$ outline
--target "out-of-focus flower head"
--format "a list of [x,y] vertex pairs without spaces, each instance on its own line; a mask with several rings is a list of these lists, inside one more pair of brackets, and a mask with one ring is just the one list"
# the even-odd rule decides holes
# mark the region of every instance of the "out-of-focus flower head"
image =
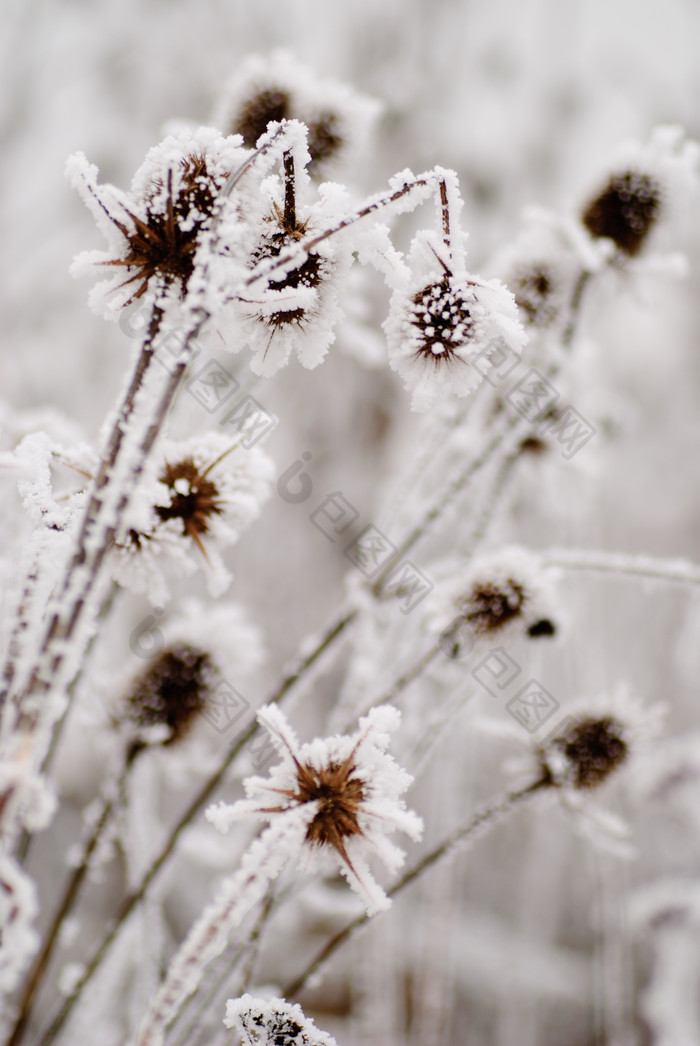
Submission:
[[445,652],[455,657],[461,656],[466,639],[472,641],[504,642],[523,634],[531,638],[547,638],[556,635],[556,606],[551,581],[537,557],[520,548],[512,547],[479,556],[466,566],[451,561],[433,570],[431,576],[440,578],[430,598],[428,623],[431,630],[441,635],[441,644]]
[[316,77],[312,71],[298,62],[288,52],[276,51],[268,56],[252,56],[245,61],[228,83],[217,106],[213,123],[228,134],[241,135],[246,146],[252,149],[271,124],[291,119],[303,122],[307,126],[310,158],[308,170],[316,178],[322,179],[340,170],[357,155],[368,137],[379,111],[378,103],[360,94],[344,84]]
[[620,257],[634,258],[645,248],[661,222],[684,210],[689,190],[696,187],[700,170],[700,146],[686,138],[682,129],[674,126],[662,126],[654,129],[646,144],[629,143],[621,147],[597,191],[592,193],[581,214],[582,223],[594,239],[611,241]]

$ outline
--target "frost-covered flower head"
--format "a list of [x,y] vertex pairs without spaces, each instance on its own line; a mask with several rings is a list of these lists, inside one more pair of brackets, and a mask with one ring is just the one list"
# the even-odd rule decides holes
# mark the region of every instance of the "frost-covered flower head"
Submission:
[[309,813],[304,843],[305,865],[338,866],[351,887],[360,895],[370,914],[388,907],[390,902],[370,873],[365,856],[375,853],[392,872],[400,866],[405,855],[385,837],[398,828],[414,839],[419,838],[422,828],[421,820],[399,799],[413,779],[385,752],[391,735],[398,727],[401,715],[390,705],[373,709],[360,722],[356,734],[316,740],[300,746],[281,711],[275,706],[265,706],[258,714],[259,721],[267,730],[283,757],[283,762],[271,770],[269,778],[253,777],[244,782],[248,798],[233,804],[219,803],[207,811],[207,818],[221,831],[227,831],[234,821],[251,816],[271,820],[284,817],[306,807]]
[[213,123],[228,133],[241,135],[246,146],[252,148],[272,123],[290,119],[298,120],[307,125],[310,157],[309,170],[315,177],[322,178],[342,166],[345,161],[353,157],[366,140],[380,108],[376,102],[335,81],[319,79],[306,67],[298,63],[288,52],[276,51],[267,56],[252,56],[243,63],[229,82],[217,107]]
[[622,147],[605,182],[585,206],[581,218],[583,224],[593,238],[611,240],[621,256],[634,257],[641,252],[660,219],[667,217],[687,195],[688,189],[696,183],[700,169],[700,149],[696,143],[686,140],[682,128],[669,126],[655,128],[646,144],[629,143]]
[[262,645],[259,633],[237,604],[204,605],[199,599],[186,600],[178,614],[158,628],[159,649],[128,686],[126,700],[118,711],[129,739],[140,747],[147,744],[173,745],[188,736],[200,717],[220,731],[241,714],[242,699],[229,681],[233,679],[240,684],[262,661]]
[[[191,554],[194,549],[209,570],[210,582],[219,593],[229,581],[222,564],[218,550],[234,543],[240,535],[257,517],[270,492],[274,469],[270,458],[260,447],[246,448],[234,439],[213,432],[181,442],[165,441],[162,448],[163,461],[156,476],[138,492],[137,519],[130,519],[117,543],[118,561],[116,568],[117,580],[138,591],[149,591],[154,599],[161,598],[150,590],[168,559],[191,572],[197,565]],[[163,592],[162,579],[158,591]]]
[[451,635],[455,643],[454,656],[460,656],[467,629],[472,639],[502,641],[524,634],[532,638],[552,637],[556,634],[555,605],[551,583],[537,557],[522,549],[513,547],[482,555],[465,567],[454,563],[445,564],[432,575],[445,577],[437,585],[431,601],[429,620],[431,630],[441,633],[444,650],[449,651]]
[[441,393],[466,396],[478,387],[487,368],[490,349],[499,340],[505,340],[512,351],[520,351],[526,339],[512,294],[499,280],[484,280],[467,272],[465,265],[465,238],[456,224],[462,207],[454,173],[435,169],[443,179],[451,206],[449,246],[432,232],[422,231],[413,240],[403,278],[399,279],[392,298],[389,315],[383,326],[387,337],[390,366],[399,373],[412,394],[413,410],[427,410]]
[[562,729],[549,739],[539,751],[540,766],[556,787],[572,792],[586,792],[596,789],[635,758],[659,729],[662,713],[660,706],[645,707],[619,689],[611,697],[579,702],[571,708]]
[[110,185],[98,185],[98,170],[81,154],[70,157],[66,172],[92,212],[109,241],[109,250],[88,252],[78,256],[72,270],[75,276],[99,268],[116,269],[116,274],[93,289],[89,299],[92,306],[113,316],[124,306],[146,294],[149,289],[164,292],[176,299],[184,297],[195,266],[195,256],[214,215],[219,194],[228,176],[242,164],[248,154],[242,147],[240,137],[224,137],[211,127],[169,137],[149,151],[144,162],[134,176],[130,193],[125,193]]
[[243,1046],[336,1046],[335,1041],[332,1037],[316,1028],[312,1019],[307,1018],[298,1004],[290,1004],[280,998],[262,999],[246,994],[239,998],[227,1001],[225,1025],[236,1032]]
[[258,374],[268,377],[286,363],[293,351],[304,367],[313,368],[321,362],[335,337],[335,328],[342,316],[339,284],[344,281],[352,254],[337,236],[324,238],[310,250],[301,249],[300,243],[322,236],[327,229],[336,226],[349,212],[348,195],[340,185],[328,183],[314,189],[305,170],[309,160],[305,127],[292,121],[284,126],[285,151],[282,176],[272,175],[262,180],[256,194],[248,193],[245,229],[253,232],[246,247],[245,273],[248,279],[237,296],[235,306],[242,323],[241,340],[246,342],[253,353],[251,368]]

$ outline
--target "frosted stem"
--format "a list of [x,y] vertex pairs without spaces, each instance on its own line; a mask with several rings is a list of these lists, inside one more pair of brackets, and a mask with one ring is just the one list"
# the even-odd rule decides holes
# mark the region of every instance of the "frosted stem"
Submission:
[[573,549],[549,550],[542,555],[542,563],[574,571],[607,573],[623,577],[638,577],[661,581],[672,582],[694,586],[700,585],[700,565],[681,558],[659,558],[641,555],[637,556],[593,550]]
[[156,994],[136,1036],[132,1041],[132,1046],[162,1046],[167,1029],[185,1002],[199,987],[207,965],[225,950],[230,934],[265,896],[270,884],[281,872],[294,852],[302,847],[309,820],[316,810],[301,807],[270,826],[253,842],[244,856],[239,870],[223,882],[214,901],[204,911],[177,952],[170,966],[164,982]]

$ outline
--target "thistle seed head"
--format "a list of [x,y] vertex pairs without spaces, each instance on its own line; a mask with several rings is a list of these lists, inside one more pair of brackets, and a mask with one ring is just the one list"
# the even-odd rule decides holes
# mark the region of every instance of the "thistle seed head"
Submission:
[[167,488],[170,500],[168,504],[156,507],[156,513],[162,522],[174,519],[181,520],[184,535],[191,537],[201,549],[201,536],[206,534],[209,528],[211,517],[223,513],[223,504],[217,485],[203,472],[198,468],[192,457],[188,457],[174,464],[166,464],[159,478]]

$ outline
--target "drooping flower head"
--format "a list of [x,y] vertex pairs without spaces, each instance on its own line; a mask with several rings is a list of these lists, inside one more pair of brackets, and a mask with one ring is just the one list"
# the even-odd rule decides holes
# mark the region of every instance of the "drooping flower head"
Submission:
[[398,281],[384,328],[386,333],[391,367],[399,373],[413,394],[413,410],[427,410],[441,393],[466,396],[477,388],[488,368],[488,359],[492,347],[504,339],[512,351],[519,352],[526,340],[512,295],[500,281],[483,279],[468,273],[465,267],[465,238],[457,226],[461,205],[454,173],[435,169],[443,180],[451,206],[449,245],[430,232],[421,232],[413,239],[404,280]]
[[[311,185],[306,169],[309,156],[304,125],[290,121],[284,127],[285,150],[281,176],[272,175],[262,180],[256,193],[248,196],[245,235],[249,229],[248,242],[242,247],[245,256],[243,285],[233,304],[242,326],[239,341],[247,344],[253,354],[251,368],[257,374],[269,376],[286,363],[293,351],[303,366],[312,369],[320,363],[335,338],[335,329],[342,316],[340,305],[341,289],[351,262],[351,252],[338,237],[324,237],[324,231],[337,225],[350,209],[347,194],[340,185],[328,183],[316,188]],[[302,244],[316,240],[320,241],[308,251]]]
[[253,777],[245,782],[248,798],[233,805],[221,803],[207,810],[207,817],[220,831],[226,831],[236,820],[251,816],[272,820],[303,808],[310,810],[303,847],[306,865],[338,866],[351,886],[362,898],[370,914],[387,907],[389,900],[370,874],[366,854],[376,853],[390,870],[399,868],[404,854],[387,840],[386,835],[398,828],[414,839],[419,837],[422,827],[420,819],[399,799],[412,780],[385,751],[391,734],[398,726],[400,717],[396,709],[386,706],[373,709],[360,722],[358,730],[353,736],[321,739],[300,746],[282,714],[276,706],[268,706],[260,710],[258,717],[283,755],[283,762],[271,771],[269,778]]
[[632,258],[642,251],[660,220],[666,217],[686,192],[691,182],[697,182],[700,151],[696,143],[687,141],[681,128],[664,126],[656,128],[645,145],[629,144],[622,148],[605,182],[582,209],[581,221],[593,238],[612,241],[620,255]]
[[252,149],[271,124],[287,120],[299,120],[308,127],[309,171],[315,178],[325,178],[354,156],[364,143],[375,121],[379,107],[377,103],[336,81],[322,80],[284,51],[276,51],[268,56],[252,56],[245,61],[227,85],[214,117],[214,124],[229,134],[241,135],[246,146]]
[[195,266],[195,258],[206,231],[210,228],[219,195],[229,175],[240,166],[247,156],[239,137],[225,138],[210,127],[169,137],[149,151],[143,164],[134,177],[130,193],[126,194],[112,186],[97,184],[97,168],[80,153],[68,159],[67,173],[107,236],[110,247],[109,252],[88,252],[78,257],[72,271],[76,275],[95,266],[116,271],[116,275],[96,286],[90,294],[90,303],[114,315],[124,306],[154,290],[180,300],[184,297]]

